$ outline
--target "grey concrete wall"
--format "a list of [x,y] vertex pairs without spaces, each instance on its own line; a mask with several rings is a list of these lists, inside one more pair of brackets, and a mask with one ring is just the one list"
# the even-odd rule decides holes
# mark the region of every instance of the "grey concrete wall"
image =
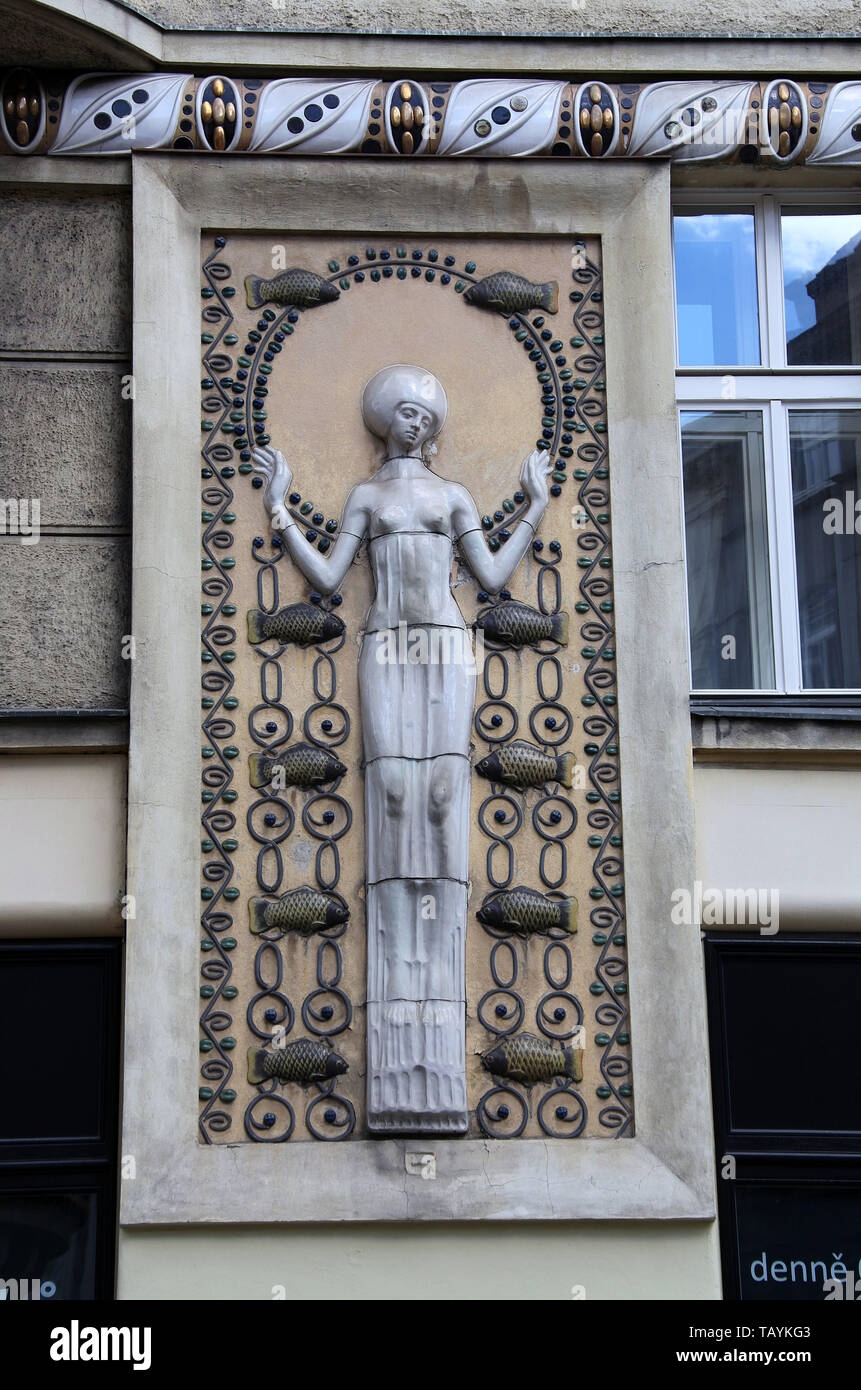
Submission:
[[[776,0],[767,7],[749,0],[701,0],[695,8],[676,0],[648,0],[632,4],[614,0],[598,9],[567,0],[507,0],[502,6],[495,0],[423,0],[407,8],[390,0],[354,0],[331,7],[320,0],[223,0],[217,5],[211,0],[137,0],[134,9],[168,28],[202,28],[299,31],[378,34],[422,34],[439,39],[457,35],[518,36],[581,36],[588,39],[602,34],[650,36],[691,35],[737,36],[742,34],[770,36],[858,33],[858,8],[831,0],[814,0],[802,7],[789,0]],[[384,40],[380,52],[381,67],[386,63]]]
[[27,499],[29,521],[34,498],[39,502],[41,531],[35,544],[14,533],[4,508],[0,538],[0,622],[4,638],[0,658],[0,710],[119,708],[128,704],[128,664],[121,655],[122,636],[129,632],[130,414],[129,390],[131,241],[128,200],[109,191],[11,187],[0,196],[0,399],[0,501]]

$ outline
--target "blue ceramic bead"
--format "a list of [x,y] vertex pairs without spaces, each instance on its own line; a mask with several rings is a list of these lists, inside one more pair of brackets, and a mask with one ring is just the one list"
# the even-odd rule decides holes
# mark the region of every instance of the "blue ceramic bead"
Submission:
[[511,594],[510,589],[504,588],[500,590],[500,599],[507,600],[511,599]]
[[277,1012],[274,1008],[270,1008],[265,1011],[264,1016],[267,1022],[274,1023],[277,1019]]
[[274,826],[276,822],[276,816],[273,812],[269,812],[264,815],[264,823],[268,826]]
[[289,499],[290,503],[295,506],[299,504],[301,500],[301,496],[298,492],[294,492],[290,494]]
[[276,1116],[271,1112],[267,1112],[263,1117],[263,1125],[268,1128],[273,1127],[276,1122]]
[[260,536],[256,536],[253,541],[253,545],[255,549],[260,548],[264,545],[264,539]]
[[333,823],[335,817],[335,813],[330,810],[323,812],[323,819],[324,823],[329,824]]
[[501,1018],[506,1016],[507,1012],[507,1006],[501,1003],[496,1005],[495,1010],[496,1015]]
[[277,732],[277,723],[273,721],[268,721],[266,724],[266,732],[273,733]]
[[552,823],[556,824],[560,821],[562,817],[562,813],[558,810],[554,810],[550,812],[549,818]]
[[342,596],[336,593],[332,595],[330,601],[333,606],[339,606],[342,602]]
[[499,823],[504,823],[506,820],[506,812],[500,809],[495,812],[494,815],[495,820]]
[[508,1119],[510,1111],[508,1106],[503,1104],[498,1107],[497,1113],[497,1117],[502,1120]]
[[328,1107],[324,1113],[324,1118],[325,1122],[331,1125],[335,1124],[337,1119],[337,1115],[334,1109]]

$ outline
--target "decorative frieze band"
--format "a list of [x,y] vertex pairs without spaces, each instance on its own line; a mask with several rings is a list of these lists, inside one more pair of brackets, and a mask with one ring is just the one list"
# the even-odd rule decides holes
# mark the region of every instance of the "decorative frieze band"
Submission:
[[355,78],[239,78],[166,73],[78,76],[70,80],[20,69],[7,72],[2,80],[0,153],[117,155],[134,150],[415,156],[568,156],[598,159],[622,156],[670,158],[677,161],[861,164],[861,79],[828,83],[794,79],[609,83],[597,78],[576,82],[503,77],[438,83],[409,78],[389,82]]

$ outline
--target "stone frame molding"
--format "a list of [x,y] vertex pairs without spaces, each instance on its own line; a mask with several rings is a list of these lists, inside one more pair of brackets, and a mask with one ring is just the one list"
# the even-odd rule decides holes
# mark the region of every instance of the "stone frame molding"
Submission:
[[[127,891],[136,899],[136,917],[128,922],[123,1155],[134,1158],[134,1176],[123,1180],[120,1224],[421,1220],[710,1219],[714,1216],[713,1147],[699,932],[670,923],[671,893],[694,878],[693,812],[679,449],[675,414],[669,163],[628,160],[598,168],[583,162],[464,160],[424,165],[373,160],[191,159],[167,153],[132,156],[134,271],[133,622],[137,653],[132,669]],[[200,235],[210,229],[286,233],[322,231],[363,236],[486,234],[520,237],[599,235],[604,261],[610,482],[613,503],[622,799],[624,811],[636,1136],[617,1140],[357,1140],[344,1144],[200,1144],[197,1139],[200,795],[199,344],[191,326],[198,322]],[[434,1150],[437,1179],[416,1181],[423,1168],[410,1155]]]

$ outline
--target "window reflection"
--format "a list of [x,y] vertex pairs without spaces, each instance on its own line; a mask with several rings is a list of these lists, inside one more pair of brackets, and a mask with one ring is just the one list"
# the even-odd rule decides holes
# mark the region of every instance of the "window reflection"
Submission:
[[784,294],[788,365],[861,365],[861,214],[808,214],[788,211],[781,219]]
[[771,633],[762,418],[759,411],[683,412],[681,415],[684,480],[688,594],[693,688],[704,690],[774,688],[774,669]]
[[753,365],[760,363],[760,351],[753,211],[679,214],[674,217],[674,233],[679,363],[684,366]]
[[806,688],[861,687],[861,534],[856,533],[855,524],[861,527],[861,471],[861,411],[838,410],[817,412],[789,411],[790,437],[803,681]]

